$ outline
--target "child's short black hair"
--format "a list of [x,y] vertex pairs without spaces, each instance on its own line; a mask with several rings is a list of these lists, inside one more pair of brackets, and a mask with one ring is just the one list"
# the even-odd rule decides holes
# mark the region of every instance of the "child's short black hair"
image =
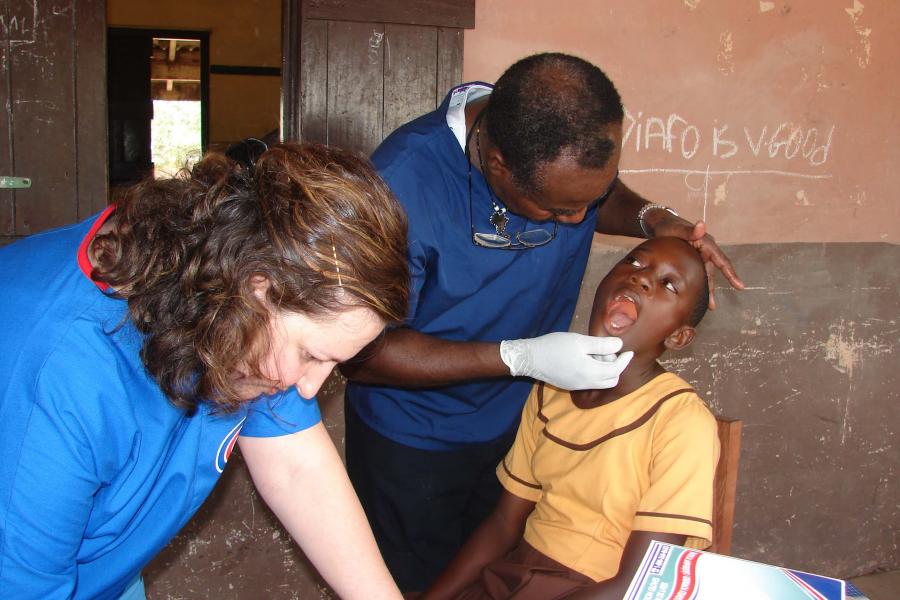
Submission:
[[709,298],[710,294],[709,281],[709,277],[704,277],[703,282],[691,314],[689,316],[689,322],[692,327],[696,327],[701,322],[707,311],[709,306]]
[[556,160],[563,151],[571,152],[580,166],[588,168],[604,168],[615,149],[615,143],[607,133],[609,126],[623,122],[624,112],[620,97],[613,83],[600,68],[580,58],[560,53],[542,53],[525,58],[510,66],[497,81],[486,109],[488,134],[503,156],[516,183],[523,191],[534,193],[542,189],[537,173],[543,164]]

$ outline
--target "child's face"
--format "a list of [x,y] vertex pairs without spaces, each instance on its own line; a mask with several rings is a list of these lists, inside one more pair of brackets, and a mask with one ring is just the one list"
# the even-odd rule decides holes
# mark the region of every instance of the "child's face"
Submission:
[[696,251],[685,241],[675,238],[655,238],[647,241],[631,251],[623,260],[616,264],[601,282],[596,292],[590,322],[590,335],[620,337],[623,341],[623,349],[638,352],[652,350],[662,353],[665,339],[682,326],[686,325],[703,287],[705,269]]

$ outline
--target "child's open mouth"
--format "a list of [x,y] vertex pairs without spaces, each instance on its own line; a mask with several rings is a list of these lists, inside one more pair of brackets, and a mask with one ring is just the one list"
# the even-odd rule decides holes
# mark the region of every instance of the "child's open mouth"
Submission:
[[611,335],[618,336],[633,325],[638,317],[638,308],[635,299],[626,293],[621,293],[613,297],[612,301],[607,305],[603,322],[606,330]]

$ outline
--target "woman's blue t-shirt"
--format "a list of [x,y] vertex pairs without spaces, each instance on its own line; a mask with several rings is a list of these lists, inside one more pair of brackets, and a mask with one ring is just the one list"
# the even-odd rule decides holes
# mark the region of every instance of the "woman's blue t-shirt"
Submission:
[[192,417],[171,404],[146,372],[138,355],[143,338],[127,318],[126,303],[100,291],[78,266],[76,252],[97,217],[85,223],[36,235],[0,250],[0,518],[0,596],[14,598],[117,598],[126,586],[195,513],[218,480],[239,435],[264,437],[283,435],[307,428],[321,421],[317,404],[292,392],[259,399],[233,414],[213,414],[205,403]]

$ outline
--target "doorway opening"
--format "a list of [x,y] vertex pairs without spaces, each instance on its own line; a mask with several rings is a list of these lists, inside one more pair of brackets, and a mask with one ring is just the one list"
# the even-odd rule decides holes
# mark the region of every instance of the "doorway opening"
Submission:
[[111,187],[130,185],[148,176],[167,177],[192,164],[206,151],[208,144],[209,102],[209,33],[201,31],[150,29],[110,28],[108,32],[109,173]]
[[153,117],[151,123],[151,159],[154,166],[154,177],[167,177],[195,163],[203,152],[202,130],[201,71],[202,40],[198,39],[186,39],[154,37],[152,41],[151,70],[151,94],[153,105]]

